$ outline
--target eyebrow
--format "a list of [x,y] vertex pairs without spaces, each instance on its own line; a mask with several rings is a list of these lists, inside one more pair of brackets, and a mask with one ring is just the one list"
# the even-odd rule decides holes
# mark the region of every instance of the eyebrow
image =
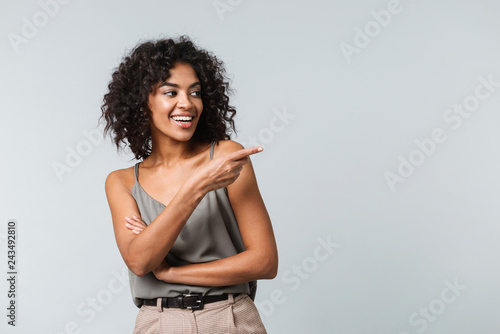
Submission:
[[[163,86],[169,86],[179,88],[180,86],[176,84],[167,82],[163,82],[157,87],[159,88]],[[197,85],[200,85],[201,87],[201,83],[198,81],[193,83],[187,88],[191,88]]]

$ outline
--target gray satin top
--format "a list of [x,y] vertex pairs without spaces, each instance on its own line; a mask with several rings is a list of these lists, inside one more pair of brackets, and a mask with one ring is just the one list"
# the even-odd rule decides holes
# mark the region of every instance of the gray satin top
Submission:
[[[166,261],[172,266],[179,266],[213,261],[235,255],[243,251],[244,246],[235,216],[228,197],[226,187],[206,194],[187,221],[166,257]],[[218,295],[224,293],[247,293],[254,300],[257,281],[233,285],[218,287],[202,286],[168,283],[157,279],[152,272],[140,277],[129,270],[130,287],[134,303],[139,309],[142,304],[142,299],[151,299],[161,297],[173,297],[182,294],[200,292],[204,295]],[[134,165],[135,181],[131,193],[137,204],[143,221],[148,225],[164,210],[165,206],[147,194],[138,182],[139,162]],[[211,142],[210,160],[212,160],[215,142]]]

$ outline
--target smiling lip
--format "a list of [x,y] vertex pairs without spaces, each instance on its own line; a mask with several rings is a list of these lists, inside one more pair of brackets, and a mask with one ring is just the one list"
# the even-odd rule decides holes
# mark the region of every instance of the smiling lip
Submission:
[[[177,115],[173,115],[170,117],[175,124],[184,129],[188,129],[189,128],[193,125],[193,121],[195,118],[195,116],[194,115],[184,114],[175,114]],[[192,117],[191,121],[177,121],[172,118],[177,116],[190,117]]]

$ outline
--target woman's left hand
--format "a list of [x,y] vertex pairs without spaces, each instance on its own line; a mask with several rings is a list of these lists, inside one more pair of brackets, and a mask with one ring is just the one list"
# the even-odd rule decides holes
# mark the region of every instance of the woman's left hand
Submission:
[[[125,224],[127,228],[131,230],[133,233],[138,234],[144,230],[147,226],[141,218],[136,216],[130,217],[125,217],[127,223]],[[166,280],[167,273],[171,267],[164,259],[157,268],[152,271],[156,278],[160,280]]]
[[148,226],[142,221],[141,217],[133,216],[131,218],[129,217],[125,217],[126,222],[125,225],[128,229],[130,229],[133,233],[137,235]]

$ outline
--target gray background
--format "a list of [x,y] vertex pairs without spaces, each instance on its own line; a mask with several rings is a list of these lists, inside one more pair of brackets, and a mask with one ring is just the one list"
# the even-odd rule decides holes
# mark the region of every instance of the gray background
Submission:
[[[235,91],[232,102],[237,108],[238,141],[247,146],[254,140],[266,150],[252,158],[262,194],[271,215],[280,254],[279,274],[274,280],[260,281],[256,302],[269,333],[372,333],[391,334],[498,333],[500,329],[499,306],[499,191],[500,89],[499,2],[491,0],[469,1],[402,0],[398,2],[382,0],[344,1],[78,1],[42,0],[46,9],[37,1],[1,1],[1,97],[0,234],[2,277],[6,276],[6,223],[10,218],[18,220],[18,327],[6,326],[7,281],[0,278],[1,333],[131,333],[138,310],[132,303],[124,264],[116,246],[103,183],[109,172],[135,164],[129,151],[119,154],[97,125],[100,105],[112,72],[125,52],[143,40],[185,34],[224,60]],[[12,36],[23,38],[23,27],[35,22],[40,26],[20,44],[11,43]],[[471,114],[465,118],[452,111],[453,105],[467,104]],[[391,187],[385,174],[398,175],[398,167],[404,175]],[[410,159],[417,165],[412,174],[399,165]],[[434,130],[441,131],[433,151],[429,140]],[[68,171],[58,177],[53,166],[68,165]],[[341,49],[356,45],[360,46],[349,57]],[[428,156],[421,152],[415,141],[427,143]],[[480,82],[488,79],[495,82],[489,89]],[[367,29],[372,37],[359,34]]]

